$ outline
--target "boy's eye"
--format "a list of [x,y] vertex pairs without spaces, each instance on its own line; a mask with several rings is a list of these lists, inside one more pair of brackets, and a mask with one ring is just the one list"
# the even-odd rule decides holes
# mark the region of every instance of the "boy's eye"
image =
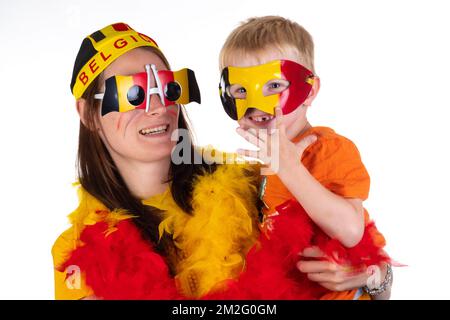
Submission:
[[263,94],[266,96],[275,94],[280,93],[287,89],[290,85],[289,81],[282,79],[275,79],[277,80],[272,80],[266,83],[266,84],[263,88]]
[[238,99],[245,99],[246,97],[246,90],[242,85],[236,84],[234,84],[229,87],[228,88],[228,94],[232,97]]
[[276,83],[272,83],[269,85],[271,89],[276,89],[282,86],[280,85],[282,84]]

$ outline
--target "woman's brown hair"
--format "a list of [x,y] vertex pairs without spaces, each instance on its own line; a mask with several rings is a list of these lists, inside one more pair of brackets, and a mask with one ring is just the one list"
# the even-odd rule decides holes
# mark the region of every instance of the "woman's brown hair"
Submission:
[[[165,236],[159,240],[158,227],[162,217],[162,212],[156,208],[145,205],[140,200],[133,196],[126,185],[96,129],[98,122],[100,104],[99,100],[94,99],[94,94],[98,92],[102,80],[100,75],[91,84],[82,96],[86,100],[87,106],[84,110],[85,126],[80,120],[79,142],[77,160],[78,179],[83,188],[111,210],[118,209],[124,209],[135,216],[132,220],[144,238],[153,244],[159,252],[166,256],[174,254],[175,250],[171,239]],[[191,206],[193,183],[196,176],[215,171],[215,166],[204,163],[194,165],[195,150],[191,140],[190,145],[192,158],[190,163],[171,164],[169,176],[171,194],[179,207],[189,214],[193,211]],[[180,112],[178,123],[178,129],[190,129],[185,114]],[[164,56],[155,50],[149,49],[158,54],[169,68],[167,61]]]

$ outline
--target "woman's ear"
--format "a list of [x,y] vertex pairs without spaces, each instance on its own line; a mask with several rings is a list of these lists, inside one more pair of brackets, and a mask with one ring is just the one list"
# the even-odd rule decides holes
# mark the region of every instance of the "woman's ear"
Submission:
[[320,89],[320,78],[316,76],[315,78],[314,76],[314,82],[311,90],[308,97],[303,104],[307,106],[311,106],[312,103],[316,97]]
[[81,121],[85,127],[89,127],[87,125],[87,121],[85,117],[85,109],[87,105],[87,103],[86,99],[82,98],[81,98],[77,100],[76,101],[76,108],[79,115]]

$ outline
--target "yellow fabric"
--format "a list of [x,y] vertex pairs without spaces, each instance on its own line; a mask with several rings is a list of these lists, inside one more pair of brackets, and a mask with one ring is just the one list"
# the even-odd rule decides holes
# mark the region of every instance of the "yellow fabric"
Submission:
[[68,257],[70,251],[76,248],[77,239],[75,236],[74,228],[71,227],[60,235],[53,245],[52,252],[55,269],[54,270],[55,292],[55,299],[60,300],[76,300],[93,294],[89,287],[86,286],[84,279],[84,275],[81,275],[80,285],[79,288],[71,287],[67,284],[67,272],[58,268]]

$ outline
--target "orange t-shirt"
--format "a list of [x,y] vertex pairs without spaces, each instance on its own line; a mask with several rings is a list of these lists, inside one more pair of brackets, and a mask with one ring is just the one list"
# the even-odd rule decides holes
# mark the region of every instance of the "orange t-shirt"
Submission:
[[[366,169],[361,160],[359,152],[353,142],[346,138],[335,133],[331,128],[323,127],[312,127],[292,140],[296,142],[307,136],[312,134],[317,136],[317,141],[307,148],[302,156],[301,161],[311,174],[317,180],[326,188],[336,194],[346,198],[358,198],[365,201],[368,197],[370,186],[370,178]],[[277,175],[268,175],[267,177],[263,200],[267,207],[263,211],[264,214],[270,214],[275,212],[275,207],[294,197],[278,177]],[[356,288],[353,292],[335,292],[325,295],[323,299],[348,299],[354,296],[357,290]],[[383,235],[379,232],[372,235],[380,246],[384,246],[385,242]],[[370,218],[366,210],[364,210],[365,220],[367,224]],[[362,299],[367,298],[363,296]]]

